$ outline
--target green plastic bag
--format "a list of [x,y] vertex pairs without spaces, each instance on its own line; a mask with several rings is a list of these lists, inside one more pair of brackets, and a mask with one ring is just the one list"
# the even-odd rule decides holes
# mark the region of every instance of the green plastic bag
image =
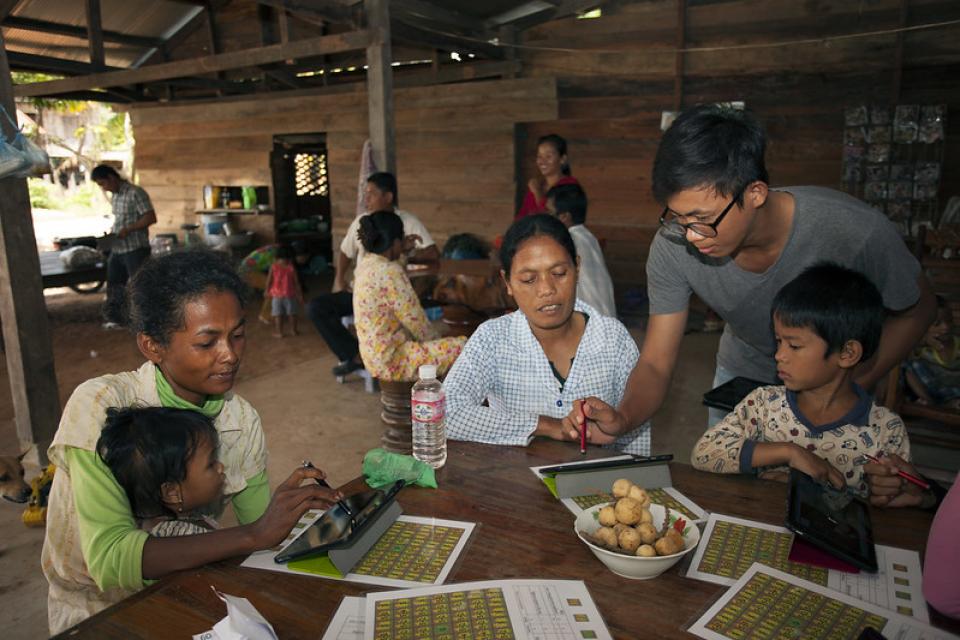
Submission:
[[428,465],[408,455],[402,455],[389,452],[381,448],[376,448],[367,452],[364,457],[362,468],[367,484],[373,488],[379,488],[393,483],[398,480],[403,479],[408,484],[414,484],[430,488],[437,488],[434,469]]

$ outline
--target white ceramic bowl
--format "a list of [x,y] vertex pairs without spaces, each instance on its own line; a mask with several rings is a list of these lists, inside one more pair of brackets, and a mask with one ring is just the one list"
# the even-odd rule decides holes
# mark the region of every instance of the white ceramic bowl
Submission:
[[[696,547],[700,539],[700,532],[697,526],[689,521],[684,534],[685,547],[683,551],[667,556],[644,557],[630,556],[612,552],[594,544],[584,537],[584,533],[593,534],[599,528],[598,513],[607,504],[600,504],[584,511],[577,516],[575,523],[575,532],[594,554],[603,563],[613,572],[622,577],[634,579],[648,579],[656,577],[673,566],[685,555]],[[664,521],[666,508],[652,503],[649,508],[655,528],[660,529]],[[678,512],[670,510],[672,517],[682,517]]]

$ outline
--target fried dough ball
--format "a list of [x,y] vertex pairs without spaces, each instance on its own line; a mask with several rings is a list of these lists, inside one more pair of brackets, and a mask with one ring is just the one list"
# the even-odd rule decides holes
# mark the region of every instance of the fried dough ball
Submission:
[[641,518],[639,522],[642,523],[648,523],[652,524],[653,520],[652,514],[649,509],[643,507],[641,514]]
[[600,509],[598,516],[598,520],[601,525],[608,527],[611,527],[618,523],[615,511],[614,506],[607,506]]
[[643,522],[637,525],[636,530],[640,536],[643,544],[651,545],[656,541],[658,532],[654,526],[650,523],[645,523]]
[[625,497],[618,500],[615,506],[615,515],[618,522],[629,525],[633,525],[640,521],[642,514],[642,508],[639,502],[629,497]]
[[617,522],[613,527],[614,532],[616,533],[619,539],[620,534],[625,530],[632,528],[627,525]]
[[642,488],[633,484],[629,490],[627,496],[636,500],[645,508],[649,506],[651,502],[649,494]]
[[628,479],[622,478],[617,480],[613,483],[612,490],[613,496],[616,498],[620,498],[627,497],[630,489],[634,484]]
[[618,536],[618,543],[620,548],[630,553],[634,553],[641,544],[641,537],[638,531],[627,526]]
[[617,536],[613,529],[609,527],[601,527],[594,533],[594,537],[603,543],[611,547],[616,548],[618,545],[618,541]]
[[676,537],[668,535],[656,541],[654,547],[658,555],[665,556],[672,555],[683,550],[684,546],[682,538],[680,538],[678,542]]
[[649,544],[643,544],[636,549],[636,555],[642,557],[653,557],[657,555],[655,548]]

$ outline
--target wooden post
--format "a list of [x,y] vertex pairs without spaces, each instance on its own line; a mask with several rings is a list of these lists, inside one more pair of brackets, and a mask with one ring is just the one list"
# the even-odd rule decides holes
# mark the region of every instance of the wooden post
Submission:
[[677,16],[676,47],[678,50],[675,55],[675,70],[674,83],[673,110],[678,112],[682,109],[684,77],[684,54],[681,50],[685,48],[686,42],[685,38],[686,18],[686,0],[677,0]]
[[364,0],[364,8],[367,20],[367,27],[370,33],[370,42],[366,50],[369,130],[374,156],[378,170],[396,173],[396,165],[393,98],[392,60],[388,0]]
[[[904,32],[897,32],[896,38],[895,55],[890,102],[894,106],[899,103],[902,85],[903,65]],[[907,26],[908,12],[908,0],[901,0],[900,5],[898,28],[902,29]]]
[[104,42],[101,18],[101,11],[100,0],[86,0],[86,7],[87,29],[90,57],[91,64],[95,71],[102,70],[105,66],[105,59],[103,43]]
[[[40,465],[47,464],[46,452],[59,423],[60,406],[49,325],[43,294],[40,268],[26,180],[18,178],[1,178],[0,183],[0,310],[17,432],[21,445],[35,444]],[[12,83],[2,33],[0,33],[0,103],[14,119],[16,114]],[[4,135],[9,139],[12,130],[4,117],[1,127]]]
[[[217,28],[215,20],[213,0],[205,0],[204,4],[207,21],[207,32],[210,51],[211,56],[219,53],[219,41]],[[217,72],[216,76],[218,80],[223,80],[225,76],[222,72]],[[223,96],[223,90],[218,88],[216,92],[216,96]]]

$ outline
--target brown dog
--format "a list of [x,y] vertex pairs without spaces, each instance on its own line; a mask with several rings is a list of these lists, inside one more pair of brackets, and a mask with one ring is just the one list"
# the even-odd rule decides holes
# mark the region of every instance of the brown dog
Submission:
[[17,456],[0,456],[0,496],[6,500],[18,503],[26,503],[31,496],[31,487],[24,482],[24,469],[21,462],[26,452]]

